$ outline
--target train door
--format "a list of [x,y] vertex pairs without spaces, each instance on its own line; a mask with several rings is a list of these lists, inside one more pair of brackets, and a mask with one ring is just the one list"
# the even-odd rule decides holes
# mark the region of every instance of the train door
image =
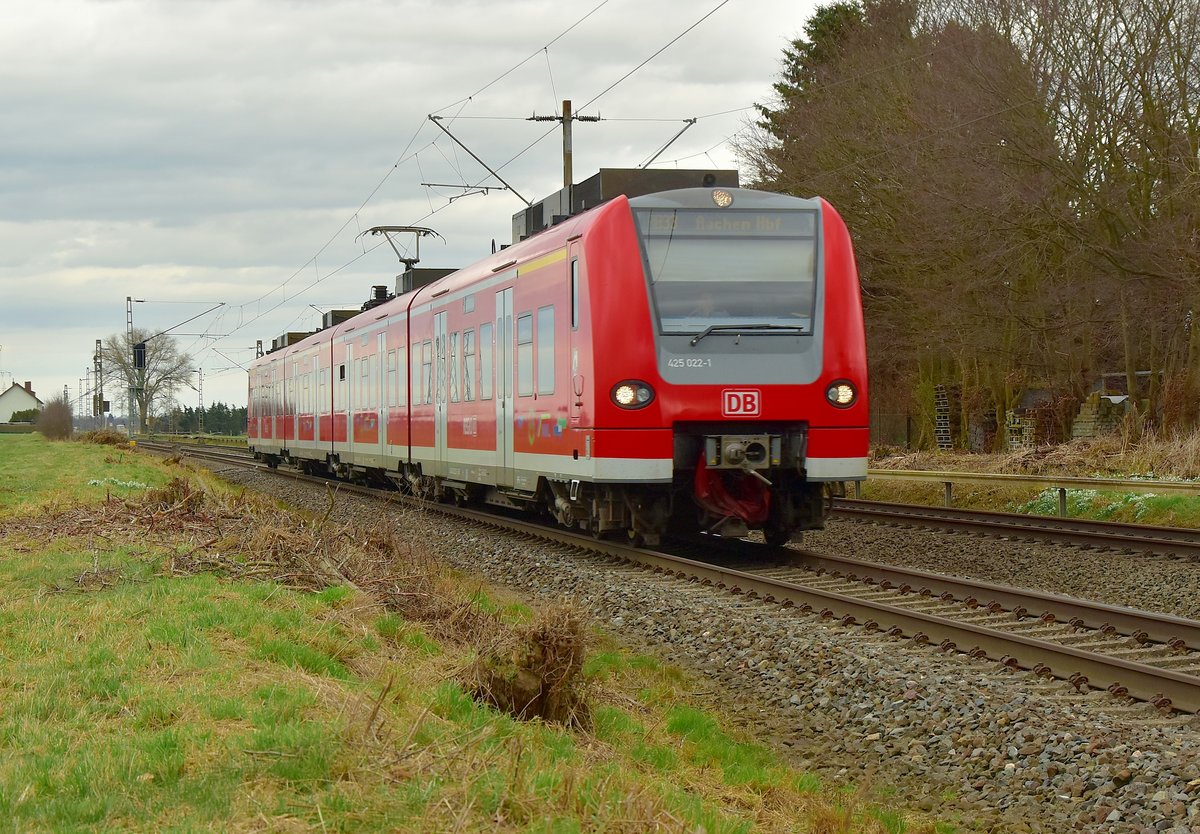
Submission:
[[278,445],[280,434],[280,422],[279,418],[280,410],[279,402],[281,397],[280,362],[272,362],[271,375],[271,391],[270,413],[271,437]]
[[435,313],[434,322],[434,398],[435,434],[435,473],[440,475],[445,474],[445,463],[447,455],[447,378],[446,352],[447,330],[447,312]]
[[497,484],[507,486],[514,485],[514,410],[515,406],[513,384],[514,380],[513,319],[513,289],[509,288],[496,293],[496,323],[495,330],[496,346],[495,361],[496,377],[497,473]]
[[579,333],[581,304],[580,249],[578,241],[570,242],[568,250],[569,288],[570,297],[569,302],[570,328],[568,332],[571,375],[570,418],[574,424],[581,419],[583,407],[584,377],[581,372],[579,355],[580,345]]
[[353,454],[354,433],[354,415],[357,404],[353,340],[347,339],[345,353],[343,357],[343,364],[339,370],[340,388],[343,394],[341,409],[345,416],[346,424],[346,436],[347,452]]
[[301,362],[297,357],[293,356],[290,361],[291,371],[290,389],[288,393],[289,405],[289,415],[287,421],[288,439],[294,444],[300,438],[299,425],[302,400],[300,395],[301,387]]
[[375,451],[382,457],[387,454],[389,408],[388,389],[386,384],[387,374],[387,335],[385,330],[379,333],[377,337],[377,348],[371,360],[373,395],[372,399],[375,406],[378,443]]

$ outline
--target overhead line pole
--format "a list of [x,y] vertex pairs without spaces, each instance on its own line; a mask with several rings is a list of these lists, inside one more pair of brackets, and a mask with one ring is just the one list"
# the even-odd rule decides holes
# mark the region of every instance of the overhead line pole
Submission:
[[[136,357],[131,366],[133,372],[130,385],[128,389],[128,405],[126,429],[128,437],[133,437],[135,433],[133,426],[135,406],[136,408],[135,394],[137,373],[136,368]],[[130,350],[134,351],[133,310],[132,305],[134,301],[131,296],[127,296],[127,343]]]
[[562,116],[533,116],[528,118],[529,121],[560,121],[563,126],[563,187],[568,189],[568,198],[572,196],[569,191],[573,186],[573,144],[572,123],[576,121],[597,122],[602,120],[602,116],[581,116],[573,114],[572,100],[562,100]]
[[569,189],[573,186],[573,145],[571,124],[572,120],[572,100],[562,100],[563,147],[563,187]]
[[101,417],[101,428],[106,428],[106,410],[104,404],[103,369],[102,352],[102,340],[97,339],[95,344],[94,363],[94,377],[96,381],[94,399],[93,416]]

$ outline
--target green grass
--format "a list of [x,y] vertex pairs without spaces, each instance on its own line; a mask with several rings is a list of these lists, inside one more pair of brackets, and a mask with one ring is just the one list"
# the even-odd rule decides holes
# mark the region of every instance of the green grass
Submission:
[[[1183,437],[1157,437],[1150,433],[1137,442],[1126,442],[1116,435],[1078,440],[1058,446],[1000,454],[974,454],[963,452],[917,452],[871,462],[873,466],[952,471],[961,471],[1129,480],[1195,480],[1200,474],[1200,432]],[[1093,520],[1126,522],[1200,529],[1200,496],[1084,490],[1068,489],[1068,510],[1071,517]],[[1058,515],[1057,489],[1039,490],[1030,486],[954,483],[954,506],[966,509],[996,510],[1046,515]],[[945,496],[940,482],[908,482],[873,479],[863,484],[864,499],[941,506]]]
[[719,766],[727,785],[744,785],[756,790],[765,790],[779,784],[784,774],[774,763],[777,757],[765,748],[758,745],[735,741],[721,729],[715,718],[704,712],[688,706],[677,706],[668,714],[666,728],[669,734],[680,736],[688,743],[686,749],[694,764]]
[[96,501],[108,495],[123,497],[143,492],[145,487],[120,484],[144,484],[150,487],[161,486],[173,476],[153,458],[125,449],[78,443],[47,441],[39,434],[0,435],[0,516],[16,512],[26,512],[50,502]]
[[[1069,517],[1119,522],[1191,527],[1200,527],[1200,498],[1180,495],[1139,494],[1079,489],[1067,490],[1067,509]],[[1029,501],[1011,503],[1007,509],[1012,512],[1048,515],[1058,515],[1058,489],[1045,489]]]
[[[471,647],[433,639],[426,627],[371,608],[358,592],[344,585],[304,594],[271,582],[232,581],[211,575],[169,576],[163,569],[178,544],[136,535],[106,544],[102,530],[49,541],[8,533],[0,520],[0,735],[0,819],[18,831],[216,831],[233,830],[410,831],[633,832],[654,829],[716,832],[783,831],[840,797],[810,775],[783,766],[765,749],[724,729],[719,718],[686,703],[692,685],[680,670],[605,643],[584,668],[592,685],[620,696],[593,702],[594,727],[588,732],[510,718],[474,701],[452,677],[470,659]],[[160,485],[181,472],[140,454],[17,435],[0,438],[0,512],[28,514],[48,504],[103,500],[104,490],[85,484],[90,477]],[[462,595],[513,624],[530,620],[535,612],[497,592],[467,588]],[[859,816],[863,832],[899,831],[905,817],[890,805]],[[74,579],[97,568],[117,578],[103,587],[79,585]],[[42,473],[36,483],[15,488],[31,472]]]

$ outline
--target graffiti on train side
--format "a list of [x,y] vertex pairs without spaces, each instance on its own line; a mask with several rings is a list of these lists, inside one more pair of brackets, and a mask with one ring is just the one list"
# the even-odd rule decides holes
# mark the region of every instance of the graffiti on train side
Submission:
[[538,438],[562,437],[569,423],[566,417],[556,417],[550,413],[540,412],[526,412],[515,415],[515,426],[519,433],[523,430],[530,446],[534,445]]

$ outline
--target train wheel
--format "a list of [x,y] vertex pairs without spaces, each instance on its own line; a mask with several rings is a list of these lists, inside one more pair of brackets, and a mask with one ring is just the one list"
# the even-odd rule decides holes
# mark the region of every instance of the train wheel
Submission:
[[784,528],[776,527],[768,527],[763,530],[764,539],[768,545],[775,547],[783,547],[791,541],[792,537],[792,533]]

